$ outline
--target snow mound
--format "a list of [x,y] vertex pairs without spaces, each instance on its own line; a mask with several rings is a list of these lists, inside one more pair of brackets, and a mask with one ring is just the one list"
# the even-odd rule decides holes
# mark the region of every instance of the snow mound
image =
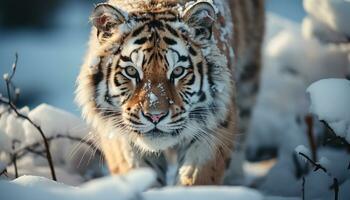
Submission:
[[350,1],[340,0],[304,0],[303,2],[306,12],[317,20],[323,23],[331,29],[337,32],[345,35],[350,36],[350,28],[349,24],[350,14]]
[[332,29],[328,26],[322,22],[317,20],[314,16],[308,16],[303,19],[302,26],[302,33],[304,37],[309,39],[313,38],[317,38],[323,42],[342,43],[346,43],[348,40],[348,36],[342,33]]
[[[292,138],[286,134],[293,134],[292,132],[286,131],[285,127],[295,123],[295,119],[299,118],[303,120],[304,116],[308,114],[308,100],[305,91],[310,84],[318,80],[328,78],[344,78],[349,71],[350,64],[349,59],[350,45],[342,44],[343,45],[327,44],[323,43],[315,38],[305,38],[302,34],[302,30],[299,24],[294,23],[287,19],[271,14],[267,14],[267,26],[265,39],[265,43],[263,51],[264,59],[260,90],[255,108],[253,112],[252,118],[247,140],[247,154],[250,161],[259,160],[259,154],[264,151],[268,152],[275,151],[279,146],[283,146],[285,138]],[[305,134],[300,134],[296,137],[305,137]],[[316,134],[321,134],[321,132],[316,132]]]
[[124,176],[112,176],[91,181],[78,187],[74,187],[61,184],[45,178],[33,176],[23,176],[11,182],[5,181],[0,181],[1,195],[3,199],[10,200],[23,200],[27,199],[46,200],[46,199],[57,200],[65,199],[68,200],[76,200],[80,199],[91,200],[95,199],[112,200],[120,200],[139,199],[140,193],[150,187],[156,179],[156,175],[152,170],[146,169],[138,169]]
[[[66,184],[74,185],[78,185],[87,180],[101,176],[105,173],[103,167],[99,162],[100,154],[95,151],[96,146],[93,134],[89,134],[89,128],[81,119],[68,112],[46,104],[42,104],[30,111],[27,106],[19,110],[20,113],[30,118],[35,124],[40,126],[44,134],[49,141],[52,158],[55,166],[58,179]],[[19,117],[8,107],[4,105],[0,105],[0,158],[1,162],[11,164],[11,154],[15,152],[26,156],[17,159],[17,165],[20,175],[28,174],[47,177],[51,177],[50,171],[47,165],[47,161],[36,154],[29,151],[28,147],[37,152],[41,152],[43,148],[42,137],[36,128],[29,122]],[[7,167],[9,177],[14,177],[14,166],[11,165]],[[95,146],[90,145],[79,141],[81,140],[93,142]]]
[[159,189],[155,189],[144,192],[145,190],[149,189],[156,179],[156,175],[151,169],[137,169],[125,175],[113,176],[94,180],[77,187],[70,186],[41,177],[35,176],[23,176],[18,178],[13,181],[0,181],[0,185],[2,198],[9,200],[22,200],[29,199],[44,200],[48,199],[55,200],[59,200],[63,199],[68,200],[84,199],[89,200],[99,199],[108,200],[128,200],[133,199],[156,200],[188,199],[195,200],[203,200],[207,199],[226,200],[234,199],[249,200],[263,200],[263,195],[256,190],[243,187],[220,187],[212,186],[190,187],[170,187]]
[[[40,126],[47,137],[54,136],[60,134],[68,134],[71,136],[83,137],[87,134],[88,130],[86,125],[81,119],[70,113],[65,111],[46,104],[41,104],[31,111],[28,116],[38,125]],[[23,124],[27,141],[27,143],[31,143],[36,141],[41,140],[40,133],[26,120]]]
[[316,82],[311,85],[307,90],[310,95],[311,104],[310,111],[314,114],[318,116],[319,120],[325,120],[329,125],[335,132],[338,135],[345,138],[349,143],[350,141],[350,81],[343,79],[325,79]]
[[309,149],[307,149],[304,145],[300,145],[295,148],[295,152],[298,154],[303,154],[309,157],[311,157],[311,153],[310,153]]
[[230,187],[201,186],[197,187],[188,188],[180,187],[170,188],[170,187],[158,190],[152,190],[147,192],[143,194],[144,200],[177,200],[181,199],[200,200],[209,200],[213,199],[218,200],[230,200],[234,199],[247,200],[262,200],[264,196],[255,190],[243,187]]

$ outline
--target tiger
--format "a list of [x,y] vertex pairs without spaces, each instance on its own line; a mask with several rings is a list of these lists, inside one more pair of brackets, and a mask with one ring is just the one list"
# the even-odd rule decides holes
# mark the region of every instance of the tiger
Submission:
[[[111,174],[124,174],[136,168],[151,167],[157,174],[157,186],[165,186],[167,182],[167,173],[171,155],[175,155],[176,176],[173,184],[184,186],[224,184],[226,179],[233,179],[232,174],[239,175],[242,171],[242,163],[234,155],[237,148],[243,148],[244,142],[241,136],[249,123],[250,110],[254,103],[258,87],[261,55],[260,51],[264,26],[264,0],[194,0],[110,0],[96,5],[90,18],[92,26],[88,50],[77,79],[76,101],[82,110],[82,115],[90,125],[102,150]],[[231,168],[239,169],[240,173],[229,172]]]

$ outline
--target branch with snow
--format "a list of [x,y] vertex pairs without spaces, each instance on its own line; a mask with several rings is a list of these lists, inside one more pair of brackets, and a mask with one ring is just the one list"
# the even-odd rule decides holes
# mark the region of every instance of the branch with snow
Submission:
[[[101,152],[95,142],[86,137],[89,131],[86,125],[82,123],[79,119],[71,114],[47,105],[43,104],[30,112],[27,107],[20,109],[16,108],[15,101],[19,96],[19,89],[15,87],[12,81],[16,72],[18,60],[18,55],[16,54],[14,63],[11,72],[3,75],[6,86],[7,97],[0,95],[0,105],[1,110],[0,115],[1,126],[0,129],[1,145],[0,152],[4,151],[4,155],[8,156],[8,160],[2,163],[0,170],[0,176],[5,175],[7,171],[7,167],[13,166],[15,177],[18,178],[18,160],[24,158],[30,153],[46,159],[49,165],[50,173],[53,180],[57,180],[56,172],[52,157],[52,142],[62,139],[80,144],[85,144],[89,148],[91,148],[95,155],[101,156]],[[16,94],[14,98],[12,94],[13,90]],[[78,131],[76,126],[80,126]],[[53,150],[56,150],[54,145]]]
[[0,102],[1,102],[8,105],[17,115],[19,117],[27,121],[35,127],[39,132],[43,140],[46,152],[46,155],[47,159],[50,169],[52,177],[53,180],[57,180],[51,154],[48,142],[40,126],[36,125],[29,117],[19,112],[17,108],[12,101],[11,95],[11,91],[10,86],[12,82],[12,78],[13,78],[16,72],[18,60],[18,54],[16,53],[15,57],[15,61],[12,67],[11,75],[6,74],[5,73],[3,77],[5,81],[8,99],[7,102],[4,98],[0,98]]
[[[331,174],[327,169],[327,168],[322,165],[321,163],[326,163],[327,161],[327,159],[325,158],[321,158],[320,162],[317,162],[312,159],[308,156],[310,153],[307,148],[302,145],[300,145],[295,149],[296,153],[302,157],[315,168],[314,169],[313,171],[315,172],[319,170],[323,171],[326,174],[333,179],[333,185],[330,186],[330,189],[334,190],[334,194],[335,200],[338,200],[339,192],[339,183],[338,179]],[[302,192],[303,200],[305,197],[305,187],[304,189],[305,183],[305,176],[303,177],[302,188]]]

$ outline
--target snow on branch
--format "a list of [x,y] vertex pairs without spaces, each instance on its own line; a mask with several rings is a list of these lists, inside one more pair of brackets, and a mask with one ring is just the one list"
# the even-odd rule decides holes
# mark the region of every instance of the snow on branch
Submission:
[[349,110],[350,104],[350,81],[345,79],[324,79],[314,83],[308,87],[307,92],[309,93],[311,102],[310,111],[317,116],[320,121],[323,121],[330,130],[348,144],[350,141],[350,114]]
[[[322,165],[322,163],[326,163],[325,158],[323,158],[318,162],[314,161],[313,159],[309,157],[309,150],[305,147],[301,145],[295,149],[295,150],[297,154],[303,158],[314,167],[314,172],[319,171],[319,170],[323,172],[331,178],[332,178],[333,182],[333,185],[330,186],[330,189],[334,190],[334,199],[337,200],[338,200],[339,194],[339,183],[338,179],[329,172],[326,167]],[[302,194],[303,200],[305,197],[305,177],[303,177],[302,188]]]
[[12,67],[12,70],[10,75],[6,74],[5,73],[3,77],[6,84],[7,95],[8,101],[4,100],[6,99],[0,98],[0,102],[6,104],[15,112],[17,116],[27,121],[35,127],[39,132],[43,140],[46,152],[46,156],[50,169],[52,177],[53,180],[57,180],[55,171],[49,146],[49,144],[45,135],[41,128],[41,127],[36,124],[27,116],[19,112],[17,108],[12,101],[11,95],[11,90],[10,86],[12,82],[12,78],[13,78],[16,72],[17,65],[18,61],[18,54],[16,53],[15,57],[15,61]]
[[[15,177],[18,178],[18,172],[17,161],[25,156],[29,153],[45,158],[48,163],[52,179],[57,180],[54,163],[53,162],[52,153],[50,150],[50,144],[54,141],[61,139],[63,139],[84,144],[94,150],[94,154],[102,155],[101,154],[98,147],[94,141],[85,138],[88,130],[84,124],[76,117],[71,114],[52,107],[45,104],[43,104],[31,111],[26,107],[21,109],[17,108],[15,104],[20,94],[20,89],[13,84],[13,79],[16,72],[18,60],[18,54],[15,55],[15,60],[12,66],[11,72],[3,75],[3,78],[6,84],[7,97],[0,94],[0,105],[3,104],[0,114],[1,120],[5,123],[2,131],[0,128],[0,134],[1,150],[5,150],[6,155],[8,155],[10,159],[7,161],[2,163],[5,167],[0,166],[0,175],[6,175],[8,167],[12,165],[14,169]],[[77,126],[80,126],[84,128],[77,130],[72,129]]]

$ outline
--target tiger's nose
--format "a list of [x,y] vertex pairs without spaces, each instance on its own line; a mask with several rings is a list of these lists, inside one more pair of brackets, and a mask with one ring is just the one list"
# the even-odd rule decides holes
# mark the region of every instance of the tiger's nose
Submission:
[[162,112],[160,113],[146,112],[144,113],[143,113],[145,117],[153,123],[157,123],[163,119],[167,114],[168,113]]

